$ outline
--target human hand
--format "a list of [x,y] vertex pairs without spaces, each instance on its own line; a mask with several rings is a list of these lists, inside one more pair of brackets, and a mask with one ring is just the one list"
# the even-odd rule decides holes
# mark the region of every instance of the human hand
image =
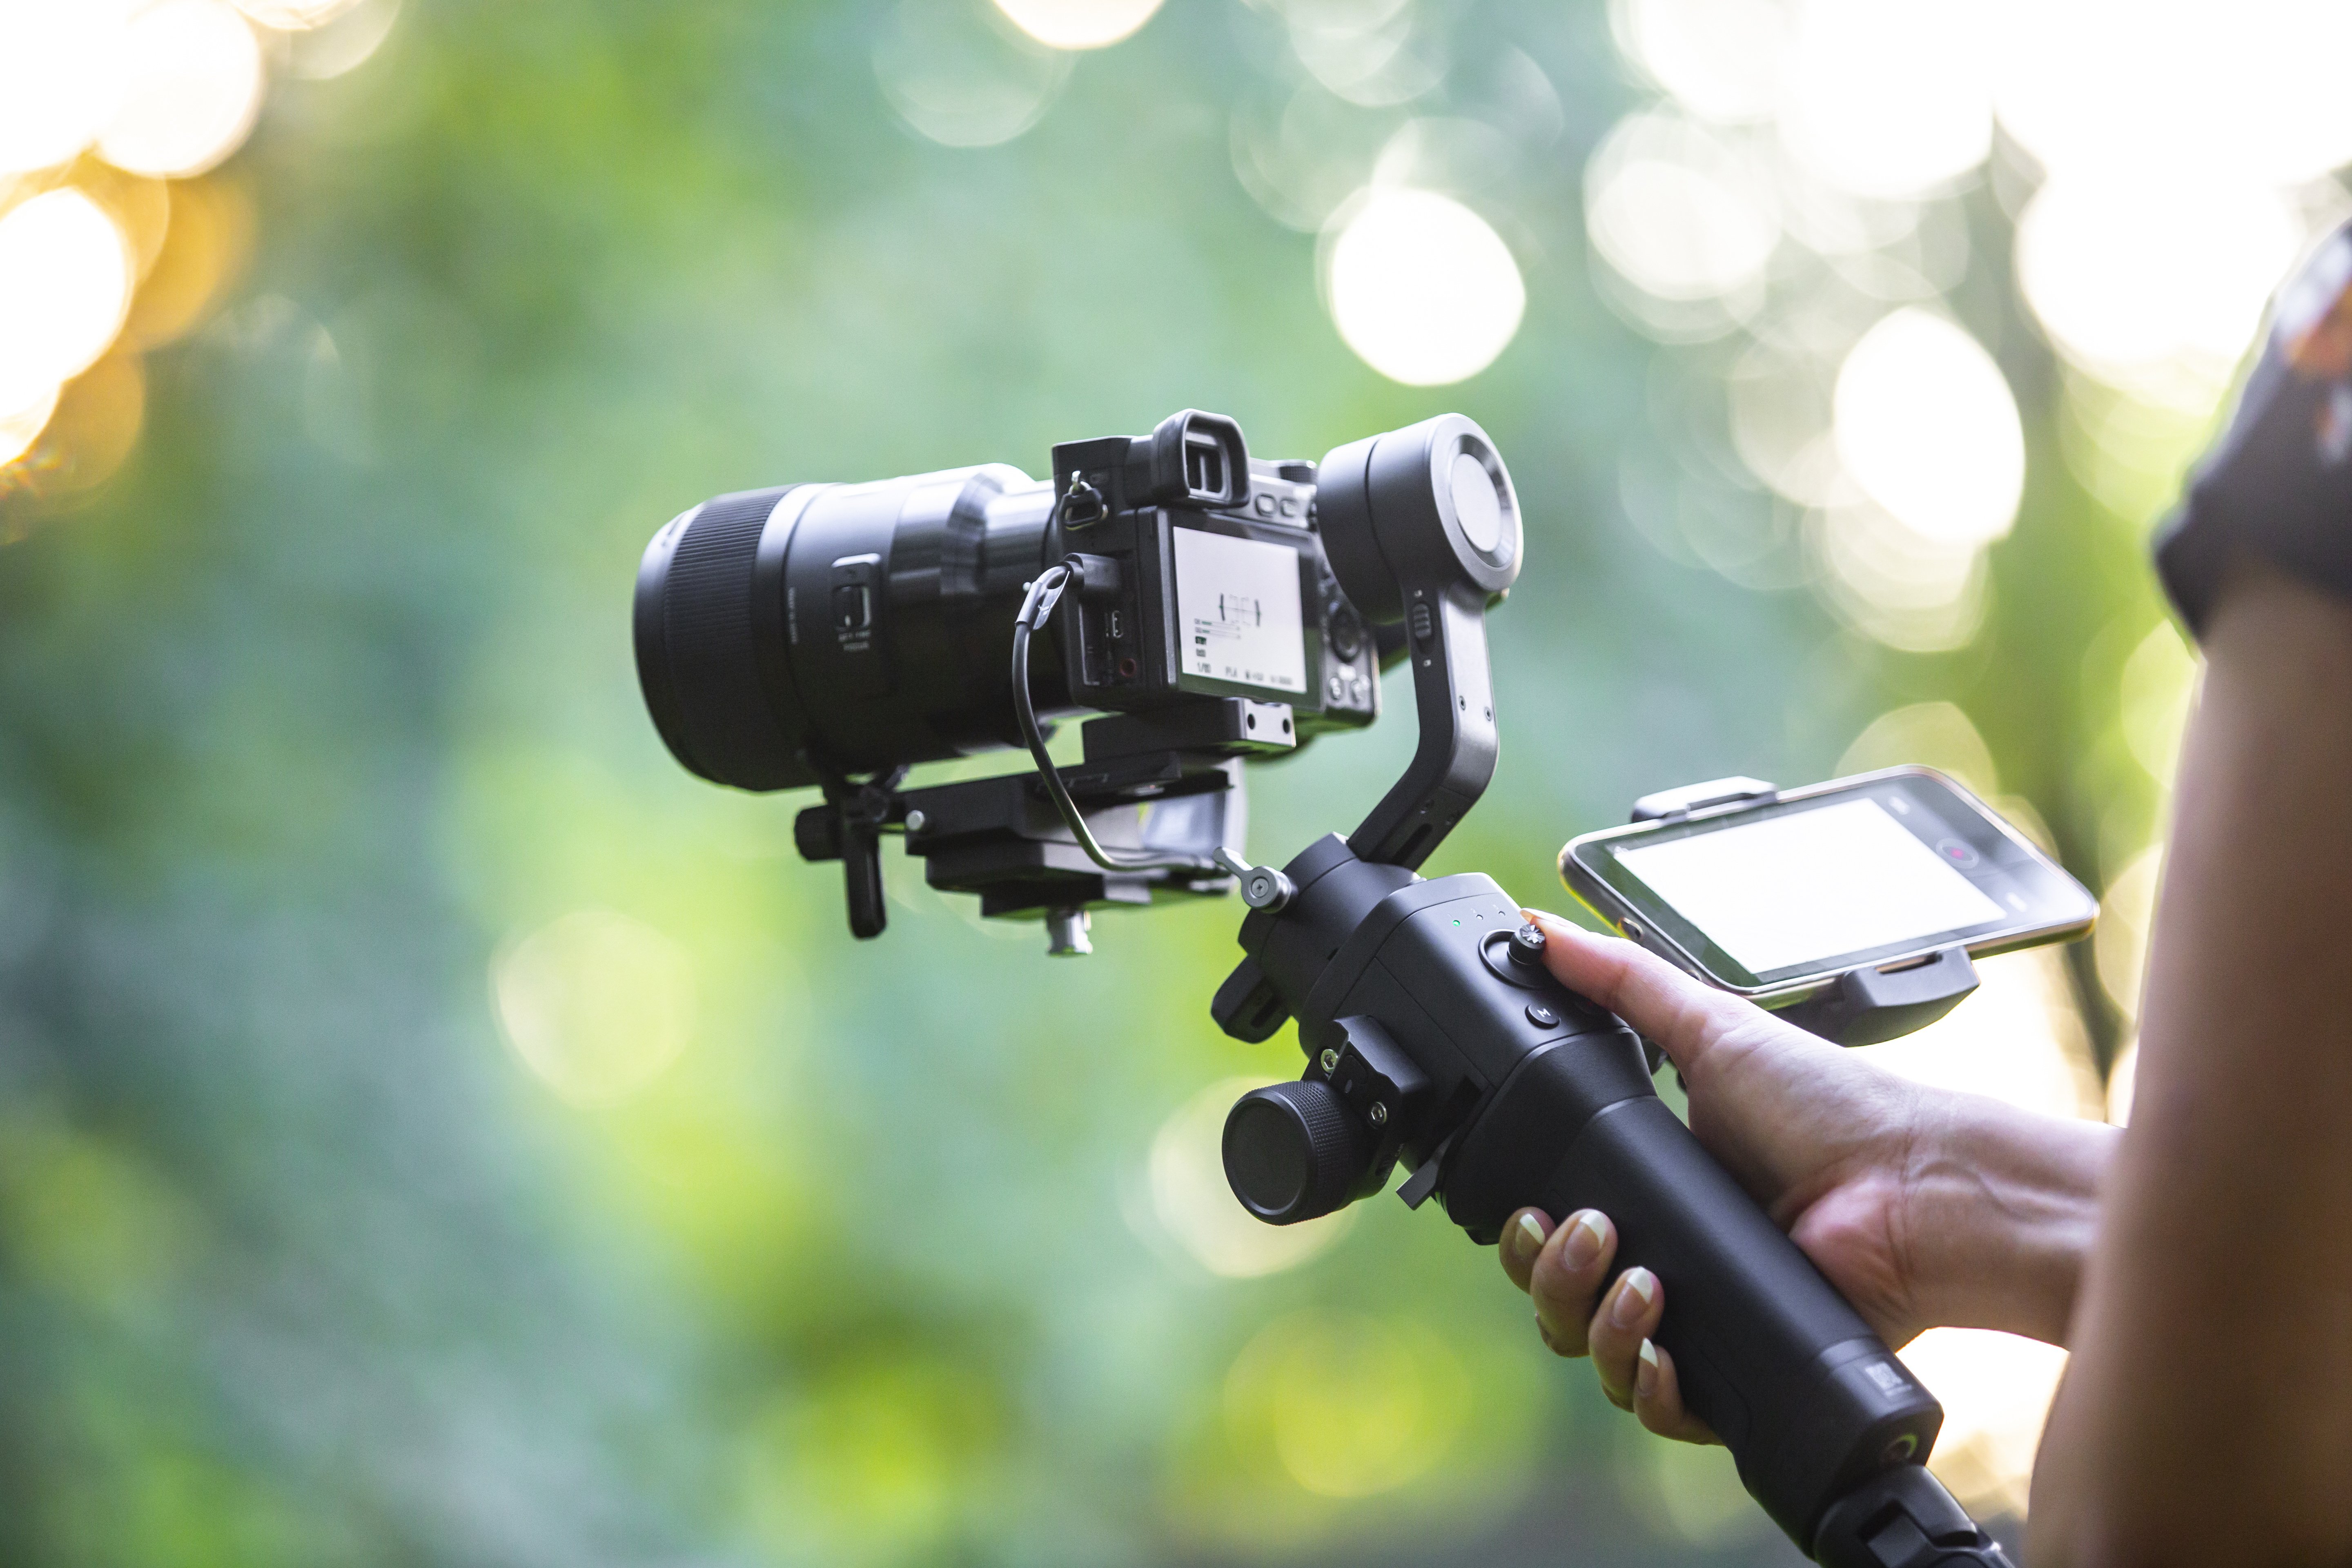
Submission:
[[[2095,1223],[2096,1182],[2113,1145],[2113,1129],[2030,1115],[1988,1100],[1916,1086],[1736,996],[1705,985],[1629,942],[1595,936],[1551,916],[1528,912],[1547,935],[1546,963],[1556,978],[1655,1041],[1684,1075],[1694,1135],[1782,1227],[1887,1344],[1898,1346],[1938,1322],[2001,1328],[2061,1343],[2078,1272]],[[1592,1355],[1604,1393],[1655,1432],[1692,1441],[1712,1440],[1705,1426],[1682,1406],[1672,1357],[1651,1340],[1664,1311],[1664,1284],[1647,1269],[1633,1268],[1610,1284],[1618,1237],[1607,1216],[1587,1210],[1555,1221],[1532,1208],[1512,1216],[1498,1249],[1507,1273],[1533,1298],[1545,1342],[1563,1356]]]

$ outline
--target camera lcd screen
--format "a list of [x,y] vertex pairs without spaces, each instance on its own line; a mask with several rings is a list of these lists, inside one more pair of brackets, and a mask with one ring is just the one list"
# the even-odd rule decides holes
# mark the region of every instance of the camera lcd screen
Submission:
[[1875,802],[1865,798],[1623,852],[1618,861],[1746,969],[1759,974],[2000,921],[2002,909]]
[[1980,956],[2082,932],[2096,913],[2096,902],[2064,869],[1950,779],[1924,768],[1902,768],[1791,791],[1754,805],[1597,832],[1575,839],[1563,852],[1560,868],[1572,890],[1620,929],[1642,928],[1647,940],[1717,984],[1758,994],[1794,988],[1855,967],[1905,962],[1955,944]]
[[1303,625],[1299,552],[1291,547],[1194,528],[1177,528],[1173,532],[1174,570],[1182,671],[1187,684],[1206,681],[1282,693],[1303,694],[1309,690],[1307,642]]

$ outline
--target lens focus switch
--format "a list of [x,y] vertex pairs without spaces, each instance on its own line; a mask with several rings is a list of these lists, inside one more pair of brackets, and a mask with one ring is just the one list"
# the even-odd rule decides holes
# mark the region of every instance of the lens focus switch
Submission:
[[1229,1115],[1223,1135],[1223,1158],[1229,1183],[1241,1204],[1258,1218],[1271,1224],[1291,1224],[1326,1215],[1344,1205],[1369,1171],[1373,1152],[1372,1134],[1327,1081],[1297,1080],[1266,1086],[1241,1098]]

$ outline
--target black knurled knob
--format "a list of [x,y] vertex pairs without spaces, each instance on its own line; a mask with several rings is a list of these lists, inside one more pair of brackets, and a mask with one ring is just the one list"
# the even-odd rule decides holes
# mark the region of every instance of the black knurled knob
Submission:
[[1238,1200],[1255,1216],[1270,1224],[1291,1224],[1322,1215],[1345,1205],[1368,1173],[1374,1148],[1370,1131],[1327,1081],[1307,1079],[1272,1084],[1242,1097],[1229,1115],[1223,1136],[1223,1157],[1227,1178]]

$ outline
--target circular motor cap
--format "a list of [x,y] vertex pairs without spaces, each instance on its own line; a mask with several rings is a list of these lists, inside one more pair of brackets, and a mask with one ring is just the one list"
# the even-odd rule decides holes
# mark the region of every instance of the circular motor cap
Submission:
[[1522,526],[1516,491],[1497,450],[1482,428],[1463,415],[1449,414],[1338,447],[1321,463],[1318,501],[1328,558],[1349,600],[1376,623],[1390,624],[1405,616],[1404,584],[1436,592],[1463,587],[1488,595],[1507,591],[1521,568]]
[[1327,1081],[1309,1079],[1272,1084],[1242,1097],[1229,1115],[1223,1136],[1223,1165],[1236,1198],[1256,1217],[1272,1224],[1291,1224],[1325,1215],[1345,1205],[1368,1172],[1373,1150],[1370,1132]]

